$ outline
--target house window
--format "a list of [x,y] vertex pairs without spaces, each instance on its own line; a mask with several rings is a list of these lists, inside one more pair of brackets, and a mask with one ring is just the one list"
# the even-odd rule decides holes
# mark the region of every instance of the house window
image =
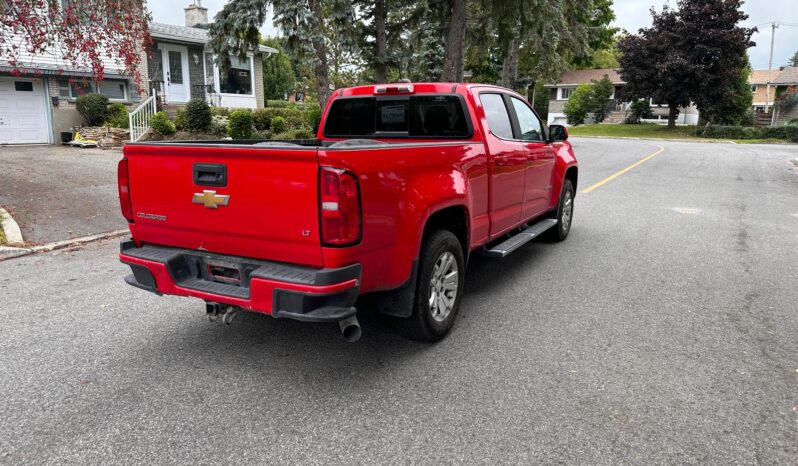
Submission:
[[751,85],[751,91],[752,93],[756,93],[758,89],[758,86],[756,85]]
[[33,92],[33,83],[28,81],[15,81],[14,83],[15,87],[15,91],[22,92]]
[[567,87],[569,88],[560,88],[560,96],[559,100],[568,100],[572,94],[575,89],[575,88],[571,87]]
[[74,99],[82,95],[96,92],[105,95],[110,100],[123,101],[128,99],[129,92],[127,82],[120,80],[106,80],[98,83],[91,81],[76,80],[72,81],[62,78],[59,82],[59,95],[61,98]]
[[219,84],[220,92],[226,94],[235,94],[252,95],[253,91],[252,86],[252,58],[247,56],[246,60],[241,60],[236,57],[231,57],[231,65],[226,72],[220,71],[220,80]]

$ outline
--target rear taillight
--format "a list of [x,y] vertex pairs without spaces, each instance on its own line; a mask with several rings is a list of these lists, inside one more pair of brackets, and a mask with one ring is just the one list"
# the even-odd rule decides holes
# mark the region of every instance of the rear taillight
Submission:
[[120,205],[123,216],[127,221],[132,223],[134,221],[133,212],[130,194],[130,190],[128,168],[128,158],[122,158],[118,164],[118,186]]
[[359,242],[361,234],[361,212],[359,190],[357,180],[354,175],[344,170],[330,167],[321,167],[320,174],[320,194],[319,198],[321,239],[323,246],[348,246]]

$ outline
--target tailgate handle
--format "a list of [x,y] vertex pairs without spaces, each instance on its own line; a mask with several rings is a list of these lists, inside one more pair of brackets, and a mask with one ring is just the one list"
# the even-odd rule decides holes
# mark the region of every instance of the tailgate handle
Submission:
[[195,185],[202,186],[225,187],[227,184],[227,173],[226,166],[222,164],[217,164],[195,163],[193,166],[193,180]]

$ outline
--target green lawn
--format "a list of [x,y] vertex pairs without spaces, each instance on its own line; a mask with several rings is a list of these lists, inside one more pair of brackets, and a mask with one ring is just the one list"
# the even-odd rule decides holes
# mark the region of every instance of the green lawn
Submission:
[[581,125],[568,128],[569,134],[573,136],[611,137],[630,138],[676,139],[706,142],[719,141],[731,141],[744,144],[761,143],[785,143],[786,141],[775,139],[755,139],[745,140],[704,138],[693,135],[696,126],[680,126],[670,129],[665,125],[647,124],[594,124],[592,125]]
[[695,131],[695,126],[681,126],[671,129],[664,125],[648,124],[630,125],[632,124],[595,124],[593,125],[581,125],[568,128],[569,134],[575,136],[592,136],[615,137],[646,138],[669,139],[689,139],[693,140],[702,139],[691,134]]

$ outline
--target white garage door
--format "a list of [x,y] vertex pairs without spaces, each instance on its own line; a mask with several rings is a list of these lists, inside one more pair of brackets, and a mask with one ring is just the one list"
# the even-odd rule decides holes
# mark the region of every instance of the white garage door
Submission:
[[49,143],[49,131],[47,121],[43,83],[41,79],[11,78],[0,78],[0,144]]

